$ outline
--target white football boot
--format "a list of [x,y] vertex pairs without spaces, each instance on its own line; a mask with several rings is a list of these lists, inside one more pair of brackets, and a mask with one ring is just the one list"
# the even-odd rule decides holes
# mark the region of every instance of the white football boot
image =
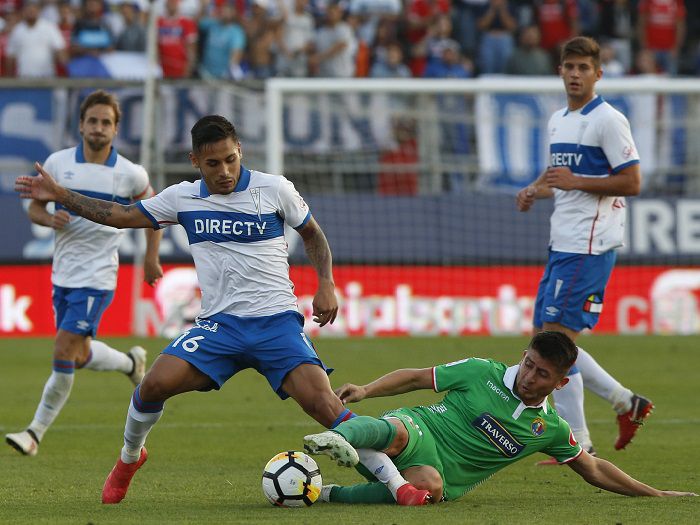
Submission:
[[354,467],[359,461],[359,457],[357,452],[344,437],[335,432],[330,431],[326,431],[322,433],[304,436],[304,449],[310,454],[325,454],[336,460],[338,465],[348,467]]
[[127,355],[131,358],[134,364],[132,372],[127,375],[132,382],[136,385],[141,383],[145,374],[146,368],[147,351],[142,346],[134,346],[129,351]]
[[38,453],[38,442],[28,430],[26,430],[21,432],[5,435],[5,441],[23,455],[34,456]]

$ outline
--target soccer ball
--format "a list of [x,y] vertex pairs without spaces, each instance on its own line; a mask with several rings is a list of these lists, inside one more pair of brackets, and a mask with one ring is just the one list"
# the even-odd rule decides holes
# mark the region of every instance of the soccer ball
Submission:
[[322,479],[320,471],[314,459],[304,453],[296,451],[289,451],[279,453],[269,460],[264,469],[262,477],[262,488],[265,495],[273,505],[285,507],[297,507],[310,506],[318,499],[322,486]]

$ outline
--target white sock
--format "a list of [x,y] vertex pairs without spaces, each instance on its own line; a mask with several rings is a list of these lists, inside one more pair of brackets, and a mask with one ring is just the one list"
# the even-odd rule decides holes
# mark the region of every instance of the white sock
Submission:
[[121,460],[125,463],[135,463],[140,458],[141,449],[145,443],[148,434],[152,428],[162,415],[162,410],[156,413],[140,412],[133,406],[133,399],[130,404],[126,420],[124,436],[124,445],[121,451]]
[[74,379],[73,369],[68,373],[53,371],[45,385],[40,402],[35,413],[34,418],[28,428],[32,430],[40,442],[45,433],[56,418],[65,404],[70,394]]
[[580,373],[576,373],[567,377],[569,381],[561,390],[554,390],[553,395],[555,402],[556,408],[560,416],[567,421],[576,439],[583,449],[589,449],[592,445],[588,428],[586,422],[584,411],[584,400],[583,381]]
[[119,371],[127,374],[131,373],[134,364],[131,358],[126,354],[115,349],[100,341],[92,340],[90,344],[91,357],[87,363],[82,368],[98,371]]
[[395,499],[397,490],[407,482],[401,475],[393,462],[385,453],[372,449],[357,449],[357,451],[360,461],[380,482],[384,483],[391,492]]
[[602,398],[608,401],[612,404],[615,411],[620,414],[627,412],[631,409],[632,391],[624,387],[604,369],[600,365],[588,352],[579,347],[576,365],[581,373],[583,380],[584,386]]

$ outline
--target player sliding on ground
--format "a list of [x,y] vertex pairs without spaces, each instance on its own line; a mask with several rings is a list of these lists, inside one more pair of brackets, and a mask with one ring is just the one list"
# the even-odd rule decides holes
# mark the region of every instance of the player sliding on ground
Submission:
[[[339,425],[331,431],[304,437],[304,446],[309,453],[346,454],[353,448],[368,448],[385,451],[393,460],[404,477],[417,488],[429,490],[433,502],[458,499],[501,469],[536,452],[548,454],[567,465],[589,483],[609,491],[631,496],[696,496],[690,492],[662,491],[635,480],[608,461],[591,456],[575,440],[568,425],[547,402],[547,395],[568,383],[567,373],[577,358],[577,347],[564,333],[546,330],[534,336],[519,363],[513,366],[481,358],[471,358],[430,368],[396,370],[364,386],[346,384],[335,391],[344,402],[356,402],[366,398],[390,396],[420,389],[429,389],[447,393],[442,401],[433,405],[393,410],[378,418],[360,416]],[[369,503],[394,502],[384,484],[373,481],[373,475],[358,468],[371,482],[350,486],[325,485],[320,500],[343,503]]]
[[[191,164],[201,173],[201,180],[173,185],[154,197],[129,206],[89,198],[62,187],[37,163],[38,177],[18,177],[15,189],[25,198],[56,202],[87,219],[119,228],[159,228],[180,223],[187,233],[202,292],[202,310],[194,325],[165,348],[134,392],[128,411],[121,456],[103,486],[102,503],[118,503],[125,497],[132,478],[148,457],[144,446],[147,435],[162,415],[166,399],[188,391],[218,389],[234,374],[251,367],[263,374],[281,399],[291,397],[314,419],[329,429],[354,416],[332,391],[327,375],[328,371],[303,331],[303,317],[299,314],[289,275],[287,246],[284,236],[284,222],[297,229],[303,240],[306,252],[318,276],[318,288],[313,300],[314,321],[323,326],[336,320],[338,306],[334,290],[331,253],[325,235],[291,182],[282,177],[249,170],[241,165],[242,151],[234,126],[222,116],[205,116],[192,127]],[[361,460],[371,471],[381,467],[382,480],[400,505],[426,504],[429,492],[416,489],[402,478],[388,456],[375,450],[346,450],[336,457],[340,463],[351,465]]]

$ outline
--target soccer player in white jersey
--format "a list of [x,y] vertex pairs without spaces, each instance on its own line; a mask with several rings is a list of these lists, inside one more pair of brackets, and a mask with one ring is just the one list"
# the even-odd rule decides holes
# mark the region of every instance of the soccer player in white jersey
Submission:
[[[536,199],[554,197],[554,211],[552,215],[549,259],[538,290],[534,314],[534,330],[556,330],[565,332],[574,342],[582,329],[594,327],[602,310],[605,290],[616,259],[615,249],[623,244],[625,217],[625,196],[638,195],[641,183],[639,159],[627,119],[595,93],[595,84],[602,76],[598,43],[589,37],[575,37],[562,48],[560,70],[567,97],[567,107],[556,112],[549,121],[550,151],[550,166],[536,181],[517,194],[517,205],[520,211],[528,211]],[[578,442],[591,453],[593,448],[585,418],[583,404],[583,386],[610,402],[617,414],[619,431],[614,449],[624,449],[653,409],[652,402],[624,387],[598,364],[588,352],[581,350],[566,387],[554,393],[557,410],[570,424]]]
[[[59,186],[38,163],[38,177],[18,177],[15,188],[26,198],[53,200],[91,220],[116,227],[160,228],[179,223],[186,229],[202,293],[202,309],[194,327],[181,334],[164,349],[133,394],[128,411],[121,456],[104,484],[102,503],[119,503],[125,496],[133,476],[146,460],[145,438],[161,416],[165,401],[176,394],[197,390],[219,389],[228,379],[243,369],[254,368],[265,377],[281,399],[291,397],[314,419],[329,429],[354,416],[333,392],[327,376],[329,372],[303,331],[303,317],[299,314],[289,275],[287,246],[284,237],[284,222],[295,228],[302,237],[308,257],[318,276],[318,286],[313,302],[314,321],[323,326],[334,321],[338,308],[332,272],[332,257],[325,235],[291,182],[283,177],[246,169],[241,163],[242,151],[234,126],[222,116],[212,115],[201,118],[192,129],[191,164],[201,173],[201,180],[173,185],[154,197],[129,206],[92,199]],[[335,458],[342,464],[354,464],[359,460],[381,479],[400,505],[421,505],[429,502],[429,493],[406,482],[387,455],[370,449],[351,456]]]
[[[57,202],[53,214],[47,210],[48,199],[35,199],[30,202],[28,212],[31,222],[55,229],[55,245],[52,268],[53,300],[57,331],[54,346],[52,374],[46,383],[33,419],[26,430],[6,435],[6,442],[24,455],[37,455],[39,443],[67,401],[74,381],[74,369],[123,372],[137,385],[145,374],[146,352],[142,347],[134,347],[126,354],[94,339],[102,315],[111,302],[116,285],[118,264],[118,248],[123,232],[115,228],[94,223],[68,211]],[[127,203],[154,195],[146,171],[118,154],[112,143],[116,135],[121,114],[117,99],[113,94],[100,90],[88,95],[81,105],[79,129],[82,139],[78,146],[53,153],[46,160],[45,165],[62,184],[76,192],[110,202]],[[143,279],[152,286],[162,275],[158,254],[161,232],[148,232]]]

